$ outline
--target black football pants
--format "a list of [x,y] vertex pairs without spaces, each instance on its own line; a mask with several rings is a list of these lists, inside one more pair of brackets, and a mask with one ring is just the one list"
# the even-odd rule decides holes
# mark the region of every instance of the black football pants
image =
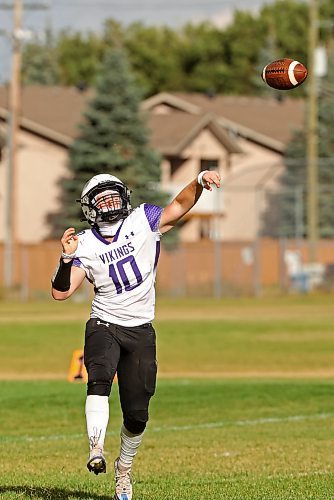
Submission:
[[156,356],[156,338],[155,331],[151,323],[144,324],[137,327],[126,327],[114,324],[92,317],[86,324],[84,354],[84,362],[88,374],[87,395],[94,395],[109,396],[114,377],[117,371],[120,401],[123,414],[123,418],[126,429],[134,434],[138,434],[144,431],[148,418],[148,410],[149,402],[155,391],[157,367]]

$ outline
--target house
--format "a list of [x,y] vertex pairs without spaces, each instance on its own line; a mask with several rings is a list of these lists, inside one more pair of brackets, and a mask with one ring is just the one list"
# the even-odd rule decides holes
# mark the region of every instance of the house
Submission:
[[[163,158],[161,166],[161,186],[172,196],[203,169],[218,168],[225,183],[223,189],[213,193],[204,193],[199,202],[190,212],[180,231],[181,240],[189,242],[203,238],[220,239],[227,241],[254,239],[259,227],[260,214],[268,209],[266,198],[257,194],[265,189],[274,191],[279,189],[279,179],[284,169],[282,158],[286,145],[292,136],[293,129],[303,127],[304,101],[287,98],[281,101],[256,97],[211,96],[199,94],[173,93],[162,93],[145,100],[142,104],[142,110],[147,118],[147,124],[151,132],[151,146],[159,151]],[[18,147],[17,170],[15,178],[16,207],[15,222],[17,238],[21,243],[38,243],[49,236],[50,230],[46,221],[47,215],[59,210],[60,180],[70,175],[67,165],[68,148],[79,132],[78,124],[82,121],[82,112],[93,95],[91,90],[84,91],[74,88],[32,86],[22,88],[22,107]],[[6,197],[6,148],[2,148],[3,153],[0,162],[0,242],[4,240]],[[6,87],[0,87],[0,150],[6,136],[8,91]]]

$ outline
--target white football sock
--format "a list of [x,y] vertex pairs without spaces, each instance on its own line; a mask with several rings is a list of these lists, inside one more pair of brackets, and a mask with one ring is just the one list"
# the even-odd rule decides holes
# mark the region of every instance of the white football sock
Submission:
[[97,446],[101,447],[103,450],[105,437],[109,418],[109,403],[108,396],[88,395],[86,399],[85,412],[86,416],[87,432],[90,443],[90,448]]
[[119,464],[124,468],[131,468],[133,460],[136,454],[141,443],[144,431],[139,435],[135,435],[129,432],[123,425],[121,429],[121,446],[120,451]]

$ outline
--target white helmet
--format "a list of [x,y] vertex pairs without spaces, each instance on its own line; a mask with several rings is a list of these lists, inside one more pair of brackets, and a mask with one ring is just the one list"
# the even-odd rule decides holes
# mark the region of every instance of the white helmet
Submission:
[[[90,225],[94,225],[98,222],[115,222],[128,216],[131,210],[130,197],[130,192],[126,185],[121,180],[114,176],[109,174],[98,174],[91,178],[84,186],[81,195],[80,201],[83,213]],[[113,203],[113,199],[118,200]]]

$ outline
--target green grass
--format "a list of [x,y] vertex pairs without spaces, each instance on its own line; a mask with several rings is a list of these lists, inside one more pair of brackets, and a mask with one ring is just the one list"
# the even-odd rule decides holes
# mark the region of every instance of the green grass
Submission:
[[[263,300],[246,299],[230,300],[159,301],[157,319],[155,323],[158,339],[159,376],[184,376],[237,377],[241,376],[272,377],[334,377],[334,315],[333,300],[330,296],[320,297],[297,297]],[[66,378],[73,350],[83,347],[84,327],[89,314],[89,304],[47,302],[27,304],[0,303],[0,377],[19,378],[33,378],[37,376],[51,378]]]
[[[203,499],[207,498],[228,499],[307,499],[334,498],[333,456],[334,434],[334,383],[327,381],[225,381],[181,380],[161,380],[151,406],[151,420],[141,449],[135,461],[136,499]],[[97,477],[90,475],[85,469],[87,450],[83,413],[85,393],[84,386],[57,381],[21,382],[1,382],[1,422],[3,453],[0,475],[0,499],[27,498],[58,499],[109,499],[112,491],[112,474]],[[118,433],[121,420],[115,385],[111,401],[111,416],[106,446],[106,454],[110,468],[118,452]]]
[[[334,499],[333,451],[334,447],[334,366],[334,312],[332,296],[270,299],[159,301],[156,325],[158,336],[159,376],[157,391],[150,408],[150,423],[134,467],[136,480],[134,500],[204,500],[208,499],[245,500]],[[21,304],[1,302],[0,307],[0,434],[1,445],[0,500],[29,499],[64,499],[111,500],[113,490],[112,463],[118,453],[121,418],[116,384],[112,391],[109,429],[106,445],[106,455],[109,467],[108,474],[96,477],[86,471],[87,445],[84,414],[85,384],[65,382],[72,350],[82,347],[84,325],[90,309],[87,304],[49,302]]]

